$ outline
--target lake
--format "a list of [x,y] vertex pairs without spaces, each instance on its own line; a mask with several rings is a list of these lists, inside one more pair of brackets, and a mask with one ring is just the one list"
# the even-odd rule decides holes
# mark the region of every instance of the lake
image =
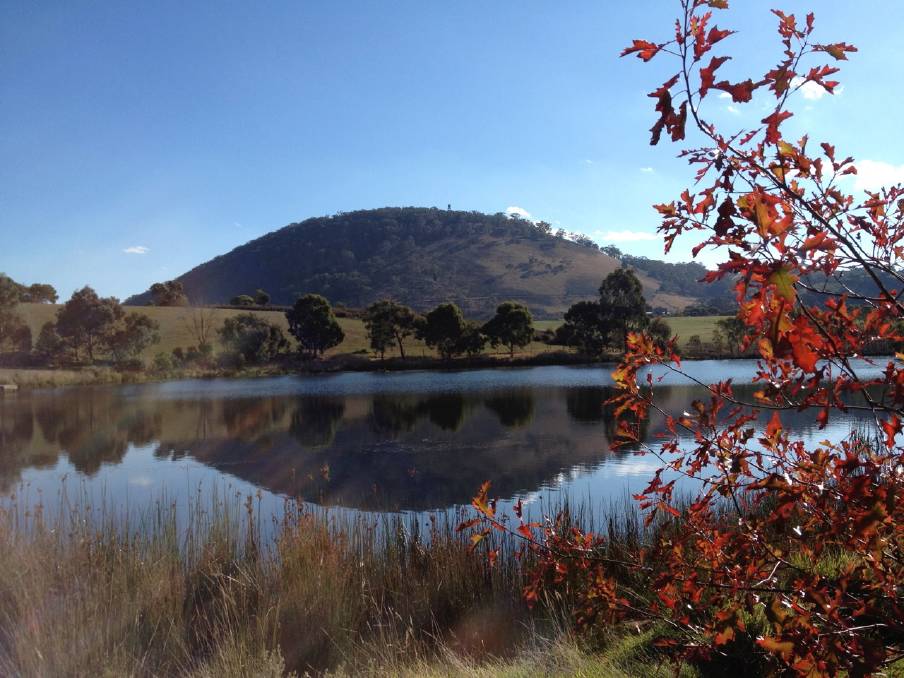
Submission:
[[[643,488],[659,463],[654,457],[607,449],[614,424],[607,406],[611,367],[558,367],[554,366],[453,372],[348,373],[326,376],[293,376],[248,380],[196,380],[143,385],[85,387],[25,392],[0,398],[0,501],[42,505],[51,512],[78,500],[140,512],[161,499],[180,504],[215,493],[239,496],[254,495],[263,510],[278,513],[286,497],[357,513],[414,513],[448,509],[467,504],[485,479],[493,481],[493,494],[509,502],[519,498],[527,503],[568,499],[602,509]],[[809,441],[841,439],[860,423],[855,413],[835,416],[825,431],[817,429],[814,412],[784,414],[785,426]],[[685,362],[685,368],[705,382],[732,377],[738,385],[750,381],[755,366],[751,360]],[[665,410],[678,414],[707,392],[675,375],[665,374],[657,395]],[[663,422],[656,415],[643,427],[647,441],[655,441]],[[737,390],[750,396],[754,387],[737,386]]]

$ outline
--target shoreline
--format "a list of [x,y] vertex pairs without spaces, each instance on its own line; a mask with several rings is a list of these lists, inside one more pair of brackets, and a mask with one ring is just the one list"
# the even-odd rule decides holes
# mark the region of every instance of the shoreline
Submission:
[[[248,379],[281,376],[321,375],[348,372],[461,371],[488,369],[551,366],[607,366],[618,362],[620,356],[616,354],[593,358],[565,351],[550,351],[545,353],[515,357],[487,355],[446,360],[436,357],[394,357],[381,360],[366,356],[344,354],[321,359],[302,361],[294,357],[277,363],[234,369],[212,368],[184,368],[165,372],[120,370],[104,365],[61,368],[0,367],[0,385],[15,385],[18,391],[25,391],[76,386],[160,383],[193,379]],[[758,356],[748,354],[727,355],[715,354],[702,354],[682,357],[686,361],[754,359]]]

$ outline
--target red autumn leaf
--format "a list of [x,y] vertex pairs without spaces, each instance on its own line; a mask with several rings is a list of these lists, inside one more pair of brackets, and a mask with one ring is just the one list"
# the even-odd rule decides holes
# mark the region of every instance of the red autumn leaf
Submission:
[[635,39],[630,47],[624,49],[619,56],[623,57],[632,54],[636,54],[638,58],[646,62],[650,61],[662,48],[664,45],[654,43],[644,40]]
[[815,370],[819,355],[807,342],[797,338],[792,337],[792,353],[794,358],[794,362],[805,372],[812,372]]
[[722,56],[724,57],[713,57],[710,61],[709,65],[700,69],[700,84],[699,93],[701,97],[705,96],[708,91],[714,84],[714,75],[716,70],[732,57]]
[[890,449],[894,447],[895,437],[902,432],[902,424],[899,418],[895,415],[891,415],[888,419],[882,421],[882,427],[886,437],[886,446]]
[[766,137],[767,143],[777,144],[781,139],[778,127],[785,120],[793,116],[792,112],[786,111],[775,111],[760,122],[767,124]]
[[801,247],[801,252],[805,252],[820,248],[827,237],[827,233],[823,231],[807,238]]
[[709,32],[707,36],[707,42],[709,45],[713,45],[725,38],[735,33],[735,31],[727,30],[723,30],[716,27],[713,27]]
[[815,45],[813,48],[814,51],[826,52],[836,60],[847,60],[847,53],[851,53],[859,51],[855,46],[842,42],[838,43],[819,45]]
[[752,98],[752,94],[757,85],[754,84],[752,80],[749,79],[742,82],[732,84],[727,81],[721,81],[713,86],[713,88],[729,93],[735,103],[742,103],[749,102]]

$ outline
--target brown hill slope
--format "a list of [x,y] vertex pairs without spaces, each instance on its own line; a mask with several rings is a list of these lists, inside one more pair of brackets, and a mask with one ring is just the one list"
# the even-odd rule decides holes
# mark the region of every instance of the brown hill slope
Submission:
[[[303,293],[318,292],[336,303],[359,307],[381,298],[393,298],[423,311],[447,300],[459,304],[468,316],[479,318],[491,315],[498,302],[511,299],[527,303],[537,318],[559,318],[574,301],[595,298],[601,279],[620,265],[619,261],[593,248],[554,236],[540,225],[506,216],[428,208],[381,208],[306,220],[263,236],[199,266],[179,277],[192,301],[221,304],[237,294],[250,294],[260,287],[270,293],[274,304],[290,304]],[[661,293],[658,281],[640,272],[649,303],[677,311],[695,300],[689,296]],[[129,298],[129,304],[148,303],[148,293]]]

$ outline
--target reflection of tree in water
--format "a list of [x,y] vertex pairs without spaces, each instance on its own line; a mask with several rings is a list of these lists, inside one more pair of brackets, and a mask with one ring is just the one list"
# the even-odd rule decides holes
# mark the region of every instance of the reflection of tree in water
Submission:
[[605,416],[604,409],[604,403],[611,395],[612,389],[600,387],[581,387],[569,389],[566,394],[566,405],[567,411],[574,421],[581,423],[597,423],[602,422]]
[[345,412],[345,403],[343,398],[323,396],[313,396],[299,399],[296,409],[292,416],[289,431],[292,436],[304,447],[321,447],[330,445],[334,439],[338,425]]
[[127,400],[114,397],[107,391],[97,390],[56,397],[48,402],[41,402],[38,423],[44,438],[47,442],[58,446],[67,456],[77,471],[86,475],[93,475],[106,463],[119,463],[127,451],[131,436],[135,436],[143,442],[147,442],[154,438],[154,422]]
[[274,427],[284,416],[288,408],[288,404],[285,398],[255,398],[251,399],[231,399],[223,401],[222,410],[222,421],[229,435],[233,437],[249,440],[257,438],[263,433],[271,431]]
[[45,440],[52,442],[57,440],[64,425],[64,420],[62,408],[58,407],[38,406],[35,409],[35,417],[39,428]]
[[506,427],[511,428],[521,427],[527,425],[532,421],[534,413],[534,396],[530,390],[523,390],[501,393],[488,398],[484,402],[485,406],[496,414],[501,424]]
[[394,435],[412,430],[419,419],[423,417],[422,400],[415,396],[385,395],[375,395],[372,401],[370,416],[370,422],[373,430],[380,433],[387,433]]
[[17,407],[10,406],[4,407],[3,400],[0,400],[0,452],[13,453],[26,443],[30,442],[34,434],[34,418],[31,408]]
[[17,481],[21,470],[30,465],[38,466],[53,465],[58,455],[42,455],[39,459],[32,453],[31,444],[36,432],[34,422],[33,410],[31,406],[19,406],[11,400],[0,396],[0,490],[5,490],[13,483]]
[[410,396],[389,394],[375,396],[372,401],[370,421],[372,429],[377,432],[390,434],[394,436],[404,432],[411,432],[419,420],[426,418],[433,424],[443,430],[455,432],[461,428],[467,412],[475,404],[459,394],[447,394],[424,396]]
[[425,400],[423,405],[428,414],[429,421],[443,430],[452,431],[458,431],[463,423],[465,416],[465,398],[459,394],[444,394],[430,397]]
[[[566,409],[574,421],[584,424],[595,424],[602,423],[606,439],[610,443],[618,438],[618,422],[615,417],[614,407],[605,402],[613,395],[614,389],[610,387],[581,387],[568,390],[566,397]],[[650,422],[648,417],[638,423],[636,417],[633,413],[624,413],[623,418],[630,426],[636,430],[641,441],[646,440],[648,436]],[[638,442],[625,445],[622,449],[627,450],[635,450],[639,448]]]
[[[410,509],[435,508],[467,502],[481,482],[490,477],[501,496],[542,487],[564,469],[599,464],[616,429],[612,411],[604,405],[612,390],[601,387],[532,389],[515,387],[504,391],[455,394],[404,393],[375,395],[370,399],[354,396],[270,396],[238,399],[211,397],[183,400],[157,396],[154,389],[78,389],[0,399],[0,492],[14,486],[24,469],[54,465],[64,453],[81,472],[93,475],[102,465],[120,461],[131,445],[160,441],[158,458],[173,458],[184,455],[276,492],[300,495],[323,503],[368,508]],[[692,399],[706,396],[698,389],[663,385],[657,389],[657,401],[668,411],[687,410]],[[788,413],[788,427],[798,431],[816,428],[812,414]],[[640,429],[643,437],[662,429],[662,419],[656,415]]]

